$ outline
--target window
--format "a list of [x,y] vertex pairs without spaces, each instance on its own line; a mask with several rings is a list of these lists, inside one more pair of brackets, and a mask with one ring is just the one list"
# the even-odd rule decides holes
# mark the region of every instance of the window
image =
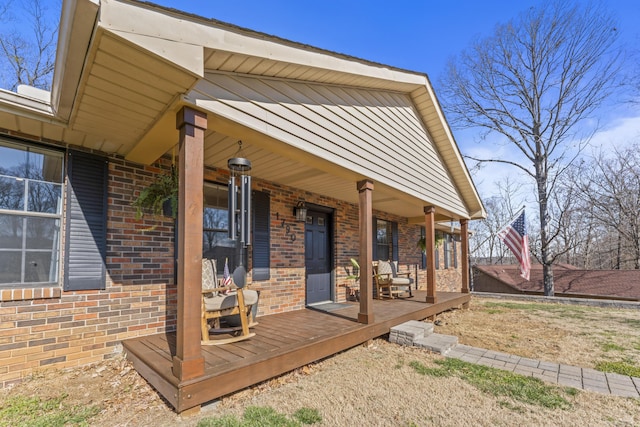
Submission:
[[[228,186],[213,183],[205,182],[204,187],[203,238],[203,258],[216,259],[218,272],[222,272],[226,258],[228,260],[230,273],[240,264],[239,253],[236,248],[236,242],[228,237],[229,222],[228,213]],[[270,209],[270,199],[269,194],[255,190],[252,194],[253,200],[253,228],[252,232],[253,266],[253,280],[268,280],[270,276],[270,229],[269,225]],[[248,264],[247,249],[245,249],[243,262],[246,268]]]
[[375,239],[373,251],[373,258],[377,260],[389,260],[398,261],[398,227],[396,222],[388,221],[374,218],[375,230]]
[[229,223],[228,218],[228,186],[205,182],[204,187],[203,238],[203,258],[216,259],[217,263],[217,269],[221,272],[224,267],[225,259],[229,261],[229,268],[231,272],[239,264],[239,260],[236,254],[236,244],[234,240],[229,239],[228,234]]
[[388,260],[390,259],[389,255],[391,254],[390,242],[391,232],[388,222],[383,220],[378,219],[376,222],[376,259]]
[[454,235],[446,233],[444,235],[444,255],[445,257],[444,261],[445,265],[445,269],[450,268],[457,268],[456,243]]
[[6,141],[0,139],[0,286],[6,287],[32,285],[57,284],[59,279],[60,257],[60,231],[62,211],[63,177],[63,154],[52,150]]

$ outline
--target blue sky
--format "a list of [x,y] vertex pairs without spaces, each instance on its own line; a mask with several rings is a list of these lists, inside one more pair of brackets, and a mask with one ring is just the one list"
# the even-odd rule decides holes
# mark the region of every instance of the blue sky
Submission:
[[[531,6],[543,4],[542,0],[448,0],[343,1],[327,0],[319,2],[291,1],[237,0],[231,1],[193,0],[189,2],[170,0],[156,0],[155,3],[209,18],[213,18],[287,39],[381,63],[427,74],[437,90],[439,80],[449,59],[464,49],[475,39],[490,35],[497,24],[506,22]],[[614,141],[640,142],[640,106],[626,104],[616,108],[608,108],[600,118],[601,131],[594,136],[593,143],[597,146],[606,146]],[[609,9],[617,21],[621,41],[631,49],[640,50],[640,0],[602,0],[602,4]],[[483,157],[499,155],[506,158],[514,154],[510,146],[477,143],[479,132],[472,130],[454,130],[454,134],[463,154]],[[512,167],[495,163],[474,173],[474,180],[483,198],[496,193],[495,183],[507,176],[517,181],[521,173]],[[533,193],[527,192],[523,197],[526,202],[533,202]]]
[[[541,4],[539,0],[405,0],[385,1],[375,0],[343,1],[329,0],[312,2],[299,0],[295,1],[236,0],[232,1],[193,0],[188,2],[171,0],[155,0],[157,4],[216,19],[299,42],[393,66],[427,73],[434,82],[443,71],[447,60],[467,46],[473,39],[491,34],[496,24],[506,21],[531,6]],[[606,0],[602,3],[608,6],[620,22],[620,29],[626,39],[640,42],[640,0]]]

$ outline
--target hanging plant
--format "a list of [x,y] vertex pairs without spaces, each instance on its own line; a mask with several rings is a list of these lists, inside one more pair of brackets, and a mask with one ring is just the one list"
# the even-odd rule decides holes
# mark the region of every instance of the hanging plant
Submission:
[[[417,246],[423,253],[426,252],[426,237],[422,237],[417,241]],[[444,240],[444,235],[441,233],[436,233],[435,242],[435,247],[436,249],[441,245]]]
[[155,181],[141,191],[139,196],[132,204],[136,209],[135,218],[139,220],[143,218],[146,213],[150,213],[155,216],[169,216],[175,219],[178,208],[178,175],[175,166],[172,164],[170,173],[157,176]]

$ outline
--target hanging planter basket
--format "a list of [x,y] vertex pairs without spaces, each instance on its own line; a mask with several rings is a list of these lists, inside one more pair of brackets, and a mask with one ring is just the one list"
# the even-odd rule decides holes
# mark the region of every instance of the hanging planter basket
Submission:
[[177,214],[178,197],[178,176],[175,166],[172,166],[170,173],[158,176],[155,181],[141,191],[139,196],[132,204],[136,210],[135,218],[139,220],[143,218],[147,213],[157,217],[163,216],[170,217],[175,219]]
[[[423,253],[426,252],[426,239],[425,237],[421,237],[417,242],[417,246]],[[440,235],[435,238],[435,247],[436,249],[441,245],[444,240],[444,236]]]

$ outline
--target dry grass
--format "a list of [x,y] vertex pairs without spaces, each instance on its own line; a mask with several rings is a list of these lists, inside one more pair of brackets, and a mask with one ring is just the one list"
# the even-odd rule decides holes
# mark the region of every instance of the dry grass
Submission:
[[626,361],[640,367],[640,310],[600,308],[571,305],[543,303],[530,303],[505,300],[474,298],[469,310],[448,312],[439,317],[442,323],[436,332],[458,336],[461,343],[473,346],[497,350],[518,355],[571,365],[592,368],[600,361]]
[[[101,405],[102,413],[91,420],[91,425],[102,426],[146,425],[163,426],[195,426],[201,418],[232,414],[241,415],[248,406],[268,406],[287,416],[302,408],[318,409],[322,417],[321,426],[486,426],[536,425],[591,426],[640,426],[640,400],[606,396],[584,392],[568,398],[572,406],[566,409],[548,409],[486,394],[457,377],[438,378],[418,374],[410,365],[413,361],[431,367],[441,357],[416,349],[397,346],[378,339],[371,346],[361,346],[271,381],[227,397],[203,410],[199,415],[187,418],[177,417],[124,360],[118,359],[88,368],[42,374],[0,395],[56,395],[69,392],[69,403]],[[438,317],[443,324],[436,332],[456,334],[463,343],[551,361],[592,367],[600,360],[627,360],[640,365],[640,310],[605,310],[580,307],[568,309],[551,306],[547,309],[528,305],[495,304],[502,302],[474,298],[471,309],[450,312]]]

